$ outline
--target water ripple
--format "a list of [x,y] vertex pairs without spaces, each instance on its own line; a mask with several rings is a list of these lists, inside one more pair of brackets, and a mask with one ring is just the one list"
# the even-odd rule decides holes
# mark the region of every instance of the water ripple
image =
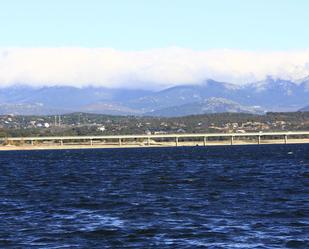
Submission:
[[308,236],[309,232],[309,145],[264,145],[258,146],[209,147],[188,148],[184,147],[174,148],[86,150],[0,152],[0,248],[185,248],[309,248]]

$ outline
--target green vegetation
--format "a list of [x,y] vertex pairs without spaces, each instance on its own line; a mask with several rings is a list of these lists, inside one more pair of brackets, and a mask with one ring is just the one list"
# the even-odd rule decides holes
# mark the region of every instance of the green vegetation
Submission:
[[75,113],[58,116],[18,116],[8,115],[0,116],[0,137],[33,136],[76,135],[109,135],[116,134],[175,133],[182,133],[241,132],[294,130],[309,130],[309,112],[290,112],[288,113],[268,113],[264,115],[258,115],[239,113],[224,113],[200,115],[195,115],[173,118],[144,117],[136,116],[117,116],[83,113]]

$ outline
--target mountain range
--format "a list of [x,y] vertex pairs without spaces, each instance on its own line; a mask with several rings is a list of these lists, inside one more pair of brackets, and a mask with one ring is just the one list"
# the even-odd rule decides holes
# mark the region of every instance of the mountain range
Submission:
[[211,80],[206,81],[196,85],[181,85],[158,91],[127,89],[113,89],[101,87],[87,87],[81,88],[64,86],[44,87],[39,88],[23,85],[17,85],[9,87],[0,88],[0,114],[22,114],[26,115],[35,114],[59,114],[78,111],[83,112],[122,115],[178,116],[194,114],[198,114],[220,112],[233,112],[262,113],[268,111],[293,111],[300,110],[304,111],[308,110],[309,100],[309,77],[293,82],[288,80],[276,79],[269,77],[263,81],[256,82],[244,85],[239,85]]
[[301,112],[309,112],[309,105],[305,107],[300,109]]

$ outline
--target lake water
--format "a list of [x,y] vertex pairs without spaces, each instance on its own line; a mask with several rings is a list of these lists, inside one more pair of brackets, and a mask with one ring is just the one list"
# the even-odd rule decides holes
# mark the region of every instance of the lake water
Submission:
[[37,151],[18,151],[0,152],[0,248],[309,248],[309,145],[263,145],[255,146],[195,147],[125,149],[63,150]]

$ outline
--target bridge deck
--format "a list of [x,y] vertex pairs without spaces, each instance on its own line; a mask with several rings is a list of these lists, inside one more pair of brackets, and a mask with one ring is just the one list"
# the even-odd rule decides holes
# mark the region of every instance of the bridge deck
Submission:
[[286,137],[291,136],[309,136],[309,131],[287,131],[285,132],[265,132],[243,133],[204,133],[182,134],[167,134],[135,135],[120,135],[98,136],[66,136],[32,137],[12,137],[0,138],[0,141],[46,141],[63,140],[61,141],[68,140],[96,140],[125,139],[149,139],[154,138],[152,139],[158,138],[156,139],[163,138],[199,138],[222,137],[232,138],[241,137],[255,137],[278,136]]

